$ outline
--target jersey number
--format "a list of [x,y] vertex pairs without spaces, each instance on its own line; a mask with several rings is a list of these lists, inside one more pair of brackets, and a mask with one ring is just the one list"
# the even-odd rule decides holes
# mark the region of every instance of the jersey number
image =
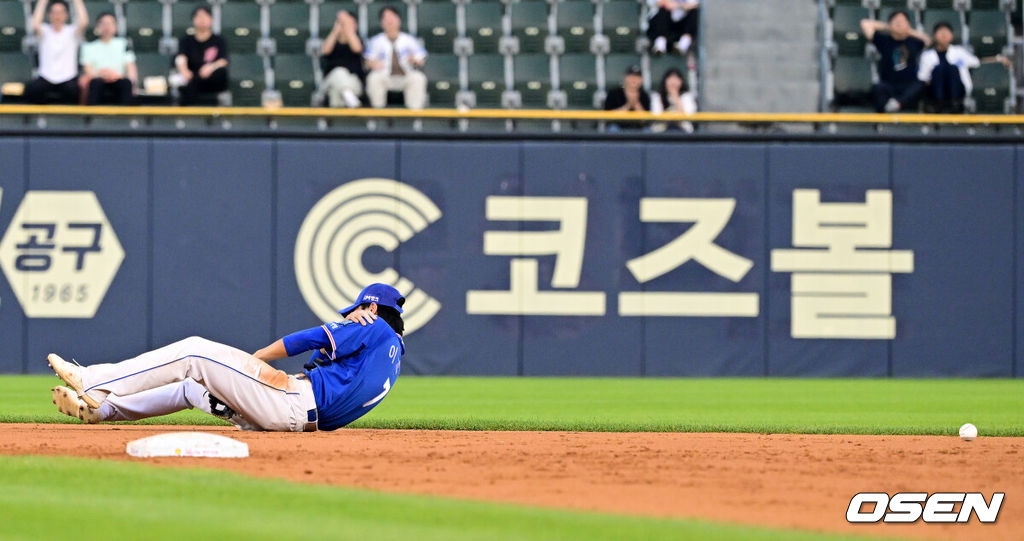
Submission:
[[383,392],[378,395],[372,399],[363,404],[362,407],[367,407],[372,406],[379,402],[386,396],[390,389],[391,384],[389,379],[386,379],[383,385]]

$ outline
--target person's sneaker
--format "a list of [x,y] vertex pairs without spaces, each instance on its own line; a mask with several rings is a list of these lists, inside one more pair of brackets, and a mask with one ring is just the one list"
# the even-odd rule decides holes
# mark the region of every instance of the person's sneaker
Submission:
[[59,386],[52,389],[52,401],[57,406],[59,411],[65,414],[79,419],[89,424],[95,424],[101,420],[100,416],[97,410],[92,408],[81,399],[77,395],[72,389],[63,386]]
[[358,98],[353,91],[347,89],[342,92],[342,97],[346,106],[350,108],[355,108],[360,106],[361,104]]
[[85,403],[94,408],[100,408],[100,402],[84,393],[84,386],[81,379],[81,367],[64,361],[58,354],[50,353],[47,358],[49,365],[60,378],[85,401]]
[[675,46],[681,55],[685,55],[689,50],[692,43],[692,39],[690,35],[683,35],[678,41]]
[[890,98],[885,105],[884,110],[888,113],[894,113],[900,111],[901,107],[900,103],[894,98]]
[[652,52],[656,54],[665,54],[667,51],[667,41],[664,36],[660,36],[655,39],[652,48]]

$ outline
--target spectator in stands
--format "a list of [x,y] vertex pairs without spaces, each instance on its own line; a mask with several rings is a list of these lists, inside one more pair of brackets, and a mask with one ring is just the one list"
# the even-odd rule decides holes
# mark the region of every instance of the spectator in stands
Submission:
[[228,89],[228,78],[227,67],[229,63],[227,47],[222,37],[212,33],[212,13],[206,6],[199,6],[192,11],[193,34],[180,39],[179,52],[174,61],[180,80],[180,105],[192,105],[198,102],[200,95],[218,94]]
[[[690,115],[696,112],[697,108],[696,102],[693,94],[690,90],[684,74],[678,68],[669,68],[663,76],[657,92],[650,95],[650,111],[654,114],[660,114],[664,112],[679,113]],[[694,130],[693,125],[688,121],[669,123],[657,123],[652,126],[652,131],[672,131],[681,130],[691,134]]]
[[111,12],[105,12],[98,16],[95,30],[99,38],[81,47],[81,62],[83,73],[81,77],[81,84],[87,98],[86,102],[90,105],[106,102],[124,105],[130,105],[137,80],[137,73],[134,53],[128,49],[127,41],[121,37],[116,37],[116,18]]
[[[69,18],[68,4],[63,0],[39,0],[34,10],[31,23],[39,44],[38,65],[38,77],[26,85],[25,96],[28,101],[39,104],[54,101],[73,104],[78,103],[79,89],[77,80],[78,72],[78,48],[88,24],[88,15],[82,0],[73,0],[75,12],[74,26],[68,24]],[[47,16],[48,22],[43,22],[44,14]]]
[[879,81],[872,89],[875,111],[893,113],[903,110],[913,110],[917,108],[923,86],[917,77],[918,63],[921,52],[930,44],[930,37],[912,28],[908,14],[903,11],[896,11],[889,17],[888,24],[877,21],[865,19],[861,21],[861,28],[867,39],[873,43],[880,55],[878,66]]
[[926,85],[924,104],[926,112],[941,113],[964,113],[964,99],[972,92],[973,84],[969,69],[976,68],[983,62],[1001,62],[1009,68],[1011,62],[1001,55],[980,60],[964,47],[952,44],[954,37],[952,26],[946,22],[938,22],[933,29],[934,47],[922,53],[918,74],[919,80]]
[[668,51],[669,43],[680,54],[685,55],[689,50],[696,37],[699,24],[699,0],[647,0],[649,21],[647,35],[651,42],[651,52],[655,54],[664,54]]
[[[651,99],[647,91],[643,89],[643,81],[641,68],[635,64],[626,69],[622,86],[609,91],[605,101],[605,111],[625,112],[629,111],[638,112],[651,111]],[[615,131],[631,129],[642,129],[645,125],[641,122],[629,122],[617,121],[609,124],[610,131]]]
[[343,10],[338,12],[336,20],[331,31],[323,43],[322,52],[322,70],[326,75],[324,85],[330,107],[357,107],[361,104],[359,97],[362,93],[364,73],[363,66],[363,44],[358,34],[356,19],[352,13]]
[[421,109],[426,106],[426,98],[427,78],[420,69],[425,63],[427,53],[417,39],[410,35],[400,31],[401,17],[395,8],[389,6],[383,8],[380,13],[380,24],[383,31],[369,40],[365,55],[370,72],[366,78],[366,91],[372,106],[376,108],[385,107],[387,100],[387,91],[392,90],[403,90],[405,106],[410,109]]

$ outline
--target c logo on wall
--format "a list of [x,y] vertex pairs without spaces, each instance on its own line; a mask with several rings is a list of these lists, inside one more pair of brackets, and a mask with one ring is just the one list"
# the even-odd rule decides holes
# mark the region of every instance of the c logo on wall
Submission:
[[125,256],[117,237],[94,193],[89,191],[27,191],[0,243],[0,265],[26,316],[32,318],[93,318]]
[[313,206],[302,223],[297,238],[294,258],[296,279],[303,298],[317,317],[324,321],[332,321],[338,318],[337,310],[351,304],[365,285],[377,282],[390,284],[406,296],[403,315],[407,335],[422,327],[440,310],[441,304],[390,267],[376,274],[364,268],[362,258],[365,251],[374,246],[392,252],[402,243],[441,218],[442,212],[429,198],[415,188],[394,180],[379,178],[367,178],[349,182],[329,192]]

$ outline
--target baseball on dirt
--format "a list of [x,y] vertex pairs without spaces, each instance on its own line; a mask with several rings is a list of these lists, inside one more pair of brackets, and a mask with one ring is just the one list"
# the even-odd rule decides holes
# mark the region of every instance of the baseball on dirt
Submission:
[[960,437],[965,441],[971,441],[975,439],[978,435],[978,431],[976,426],[970,423],[966,423],[960,427],[959,432]]

